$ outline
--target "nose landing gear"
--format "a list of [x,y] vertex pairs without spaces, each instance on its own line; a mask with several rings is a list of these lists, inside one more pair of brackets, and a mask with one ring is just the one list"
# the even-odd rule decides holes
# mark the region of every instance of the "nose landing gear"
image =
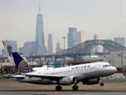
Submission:
[[102,82],[101,81],[100,86],[104,86],[104,83]]

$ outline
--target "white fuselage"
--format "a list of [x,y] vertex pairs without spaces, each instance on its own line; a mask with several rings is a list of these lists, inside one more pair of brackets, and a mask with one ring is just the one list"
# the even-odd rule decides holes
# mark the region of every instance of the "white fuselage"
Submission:
[[60,76],[64,77],[68,77],[72,76],[73,77],[80,76],[87,77],[85,76],[92,77],[96,77],[94,76],[98,77],[102,77],[110,75],[116,72],[117,71],[116,67],[115,67],[111,65],[107,62],[93,62],[95,63],[90,63],[77,65],[64,67],[56,68],[46,68],[48,67],[36,69],[35,71],[27,73],[24,75],[31,76],[50,76],[54,77],[52,76],[56,77],[54,76],[59,77],[57,76],[61,77]]

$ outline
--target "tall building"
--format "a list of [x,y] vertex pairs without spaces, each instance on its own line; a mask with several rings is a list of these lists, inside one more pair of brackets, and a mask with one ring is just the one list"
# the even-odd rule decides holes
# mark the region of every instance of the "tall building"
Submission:
[[126,46],[125,43],[126,45],[126,39],[123,37],[115,37],[114,40],[115,42],[123,46]]
[[10,56],[12,51],[13,52],[17,51],[17,42],[12,40],[8,40],[7,43],[8,48],[7,46],[9,54]]
[[48,52],[49,54],[53,53],[53,41],[52,34],[48,34]]
[[77,43],[78,45],[81,41],[81,32],[79,30],[77,33],[77,37],[76,35],[77,39],[76,37],[77,41]]
[[23,47],[21,48],[20,49],[20,53],[21,53],[25,56],[30,57],[28,56],[38,55],[36,53],[37,47],[36,42],[30,41],[32,42],[25,42]]
[[[11,55],[12,52],[16,52],[17,51],[17,42],[12,40],[7,40],[6,43],[7,44],[7,49],[4,49],[2,50],[2,54],[4,57],[7,57],[8,54],[9,52],[9,55]],[[8,52],[8,53],[7,52]]]
[[56,53],[61,51],[60,43],[58,41],[56,44]]
[[12,40],[8,40],[7,43],[8,46],[11,46],[13,52],[17,51],[17,42]]
[[86,31],[79,31],[80,33],[81,38],[80,36],[81,42],[83,42],[87,40],[87,35]]
[[44,36],[44,27],[43,16],[40,12],[40,7],[39,9],[39,13],[37,15],[36,30],[36,42],[38,49],[37,48],[37,53],[40,54],[46,53],[46,50]]
[[68,32],[68,48],[71,48],[75,46],[80,43],[81,39],[80,40],[81,36],[80,31],[79,33],[76,27],[69,27]]

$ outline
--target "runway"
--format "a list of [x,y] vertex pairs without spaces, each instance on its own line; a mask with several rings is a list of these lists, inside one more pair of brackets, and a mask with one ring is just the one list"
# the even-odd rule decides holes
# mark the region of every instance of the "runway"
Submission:
[[0,92],[0,95],[126,95],[126,93],[124,92]]
[[22,83],[19,82],[14,80],[10,80],[4,79],[6,80],[0,80],[0,95],[126,95],[126,84],[125,80],[124,82],[116,82],[110,83],[112,82],[105,83],[105,85],[106,86],[102,87],[97,84],[98,85],[85,85],[79,84],[80,89],[78,90],[80,91],[73,91],[71,90],[71,86],[63,86],[63,91],[58,91],[60,92],[55,91],[55,85],[40,85],[36,84]]
[[[12,91],[10,92],[14,91],[18,91],[18,92],[22,91],[26,91],[29,92],[27,91],[37,92],[35,91],[39,92],[44,91],[48,92],[46,91],[52,92],[50,91],[55,91],[55,85],[47,85],[37,84],[21,83],[15,80],[9,80],[5,79],[7,80],[0,80],[0,91]],[[80,83],[78,86],[79,86],[79,91],[86,92],[126,92],[126,83],[125,81],[123,82],[112,82],[104,83],[106,84],[102,87],[98,85],[100,84],[94,85],[84,85]],[[72,90],[72,86],[63,86],[63,91],[68,91],[68,92]]]

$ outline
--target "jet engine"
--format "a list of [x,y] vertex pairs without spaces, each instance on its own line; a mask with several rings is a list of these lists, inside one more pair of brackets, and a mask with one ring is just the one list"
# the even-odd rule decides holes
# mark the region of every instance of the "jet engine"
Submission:
[[73,82],[73,77],[67,77],[63,78],[61,81],[60,79],[60,84],[65,85],[72,84]]
[[98,84],[99,82],[99,78],[95,78],[95,79],[84,80],[82,83],[87,85]]

